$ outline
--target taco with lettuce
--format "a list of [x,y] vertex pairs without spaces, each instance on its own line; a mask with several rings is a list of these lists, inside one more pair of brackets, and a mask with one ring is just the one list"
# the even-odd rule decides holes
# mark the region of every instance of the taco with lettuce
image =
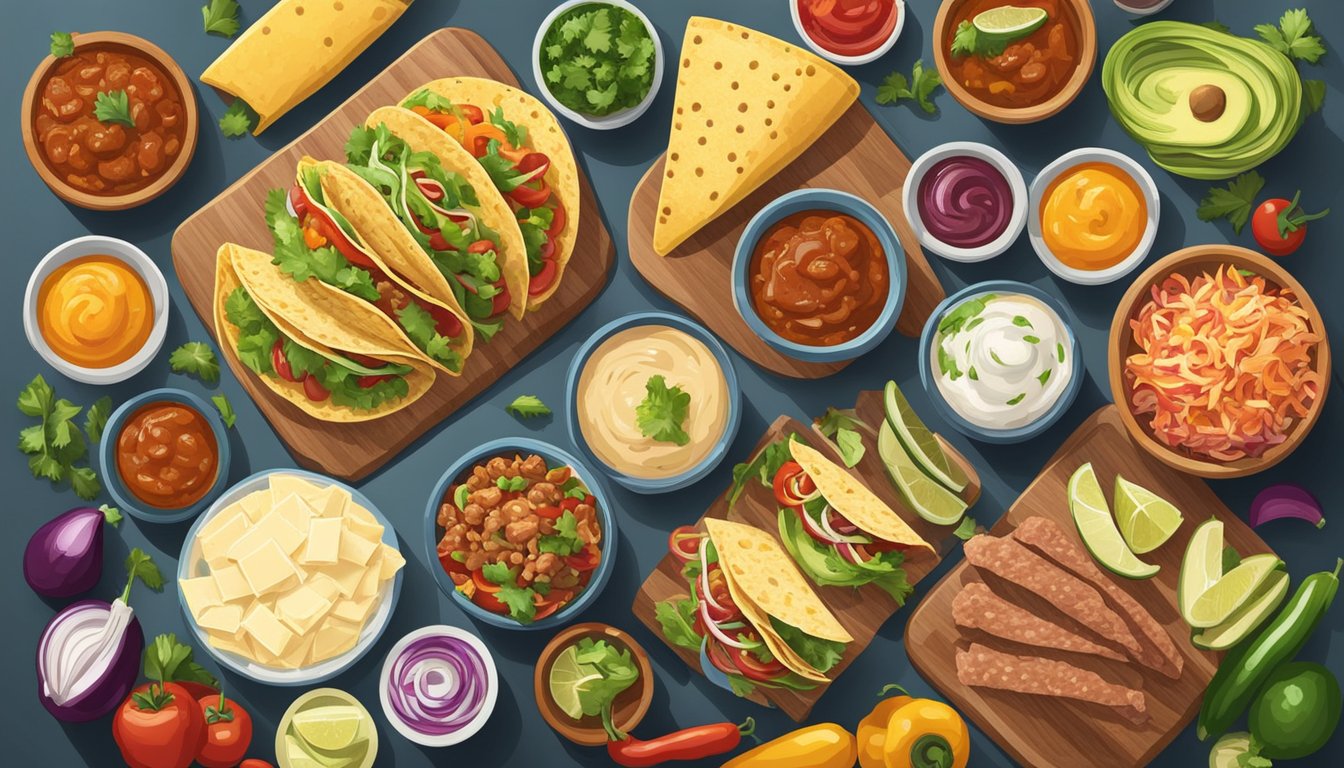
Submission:
[[328,203],[322,187],[322,164],[306,156],[299,163],[296,181],[287,193],[280,189],[270,190],[265,207],[266,220],[273,237],[273,263],[286,275],[297,281],[312,280],[325,290],[338,292],[363,301],[388,317],[402,337],[420,351],[440,371],[454,377],[460,374],[473,345],[474,330],[450,293],[436,298],[416,287],[412,281],[416,270],[407,268],[403,259],[385,258],[368,246],[348,218]]
[[435,381],[434,367],[401,336],[392,320],[364,301],[311,280],[296,282],[280,271],[267,254],[227,242],[218,251],[214,296],[214,320],[222,349],[257,376],[265,386],[313,418],[333,422],[356,422],[380,418],[413,404]]
[[752,526],[714,518],[704,518],[704,533],[687,526],[674,531],[670,540],[671,553],[684,563],[683,573],[688,583],[688,597],[658,602],[655,611],[667,642],[699,654],[705,674],[712,679],[726,678],[729,688],[742,697],[750,695],[757,687],[808,690],[830,682],[829,672],[839,663],[853,638],[818,597],[771,535]]
[[493,80],[457,76],[433,81],[412,92],[400,104],[424,118],[474,157],[509,204],[526,249],[529,280],[527,308],[533,311],[554,295],[575,248],[580,210],[579,174],[571,146],[555,115],[532,95]]

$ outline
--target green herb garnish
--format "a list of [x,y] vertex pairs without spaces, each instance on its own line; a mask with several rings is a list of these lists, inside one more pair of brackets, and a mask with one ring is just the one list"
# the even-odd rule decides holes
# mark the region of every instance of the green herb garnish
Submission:
[[235,99],[220,119],[219,126],[224,136],[231,138],[241,137],[251,131],[252,121],[251,114],[246,104],[240,99]]
[[1015,405],[1021,402],[1025,397],[1025,393],[1020,393],[1020,394],[1011,399],[1006,402],[1007,405]]
[[1196,211],[1197,217],[1204,222],[1225,218],[1230,222],[1235,233],[1239,234],[1251,215],[1256,197],[1265,184],[1264,178],[1254,169],[1238,176],[1224,187],[1213,187],[1201,201]]
[[52,32],[50,35],[50,54],[56,58],[65,58],[73,55],[74,49],[72,34],[68,32]]
[[861,434],[858,429],[861,425],[854,410],[840,410],[830,406],[823,416],[816,421],[819,431],[825,436],[833,440],[846,466],[853,467],[862,459],[866,451]]
[[551,415],[552,411],[539,397],[532,395],[520,395],[504,408],[508,411],[518,417],[527,418],[546,416]]
[[105,124],[120,123],[130,127],[134,127],[134,121],[131,115],[128,93],[124,90],[101,92],[95,97],[94,112],[95,118]]
[[584,716],[600,716],[610,741],[622,741],[626,735],[614,725],[612,712],[614,701],[620,694],[632,686],[640,676],[629,649],[619,649],[602,639],[584,638],[575,645],[576,655],[580,670],[597,676],[578,689],[578,700]]
[[210,0],[208,5],[201,7],[204,31],[209,34],[214,34],[226,37],[232,37],[237,34],[240,27],[238,19],[239,7],[236,0]]
[[539,55],[545,85],[561,104],[582,114],[602,116],[636,106],[645,98],[652,86],[656,49],[649,31],[638,17],[626,9],[600,3],[581,4],[555,18],[543,37]]
[[236,414],[231,404],[226,395],[222,394],[212,396],[211,400],[220,414],[221,419],[226,428],[233,428],[236,422]]
[[1277,27],[1269,24],[1255,25],[1254,30],[1261,39],[1271,47],[1293,60],[1298,60],[1313,64],[1317,63],[1326,51],[1321,37],[1315,34],[1314,24],[1304,9],[1286,10],[1280,19]]
[[670,442],[680,446],[686,445],[690,439],[683,426],[688,415],[691,397],[678,386],[668,387],[662,375],[653,375],[646,383],[646,397],[636,408],[637,423],[643,435],[659,442]]
[[[72,489],[81,499],[92,500],[102,491],[97,473],[89,466],[76,466],[88,453],[86,438],[73,419],[84,409],[63,398],[57,399],[52,389],[39,374],[20,393],[17,404],[20,411],[27,416],[40,419],[41,423],[25,427],[20,431],[19,446],[21,451],[29,456],[28,466],[34,478],[47,479],[55,484],[68,479]],[[100,408],[100,413],[96,415],[91,412],[88,420],[100,436],[106,420],[104,412],[110,408],[110,400]]]
[[968,540],[976,534],[977,523],[970,515],[965,515],[958,526],[953,532],[956,537],[964,541]]
[[1037,378],[1041,385],[1044,386],[1050,378],[1052,371],[1051,369],[1045,369],[1042,373],[1037,376]]
[[887,76],[877,90],[876,102],[883,105],[896,104],[903,100],[914,100],[927,114],[934,114],[937,110],[930,96],[936,88],[942,84],[936,69],[925,67],[920,59],[913,63],[911,76],[907,78],[901,71],[894,72]]
[[212,383],[218,381],[220,372],[219,364],[213,351],[206,343],[193,341],[189,341],[181,345],[171,353],[169,360],[171,370],[177,373],[198,376],[203,382]]
[[95,401],[89,408],[85,416],[84,428],[90,442],[99,443],[112,409],[112,402],[110,396],[104,396]]

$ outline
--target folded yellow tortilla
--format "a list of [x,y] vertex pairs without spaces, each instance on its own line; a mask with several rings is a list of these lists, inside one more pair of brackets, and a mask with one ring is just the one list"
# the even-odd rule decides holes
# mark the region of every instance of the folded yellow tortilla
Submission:
[[202,74],[201,81],[245,101],[260,116],[253,134],[259,134],[290,109],[330,81],[397,20],[413,0],[280,0],[239,37]]
[[815,637],[842,643],[852,642],[853,638],[821,601],[786,552],[771,535],[755,527],[730,521],[707,517],[704,521],[734,602],[751,622],[775,657],[797,674],[823,683],[830,679],[799,657],[775,632],[769,620],[770,616]]
[[577,164],[567,136],[553,113],[538,99],[523,91],[493,80],[470,77],[456,77],[436,80],[412,91],[406,98],[423,89],[434,93],[456,104],[470,104],[481,108],[487,115],[497,109],[502,109],[504,118],[526,129],[530,148],[547,155],[552,165],[544,178],[566,210],[566,225],[555,239],[557,274],[551,286],[544,292],[528,297],[527,308],[534,311],[556,292],[575,248],[580,211],[580,191]]
[[865,486],[842,468],[826,459],[821,453],[799,441],[790,441],[789,446],[793,457],[813,481],[824,498],[843,516],[864,531],[887,541],[911,547],[923,547],[934,553],[934,547],[924,540],[893,510]]
[[315,403],[305,396],[302,384],[264,375],[258,377],[263,384],[307,414],[322,421],[349,423],[377,419],[411,405],[428,391],[435,379],[434,369],[418,351],[404,339],[386,316],[358,299],[322,289],[315,279],[296,283],[271,263],[271,255],[226,242],[218,251],[214,295],[214,320],[222,352],[236,356],[240,330],[226,318],[225,305],[228,297],[239,285],[245,288],[262,312],[286,335],[301,346],[325,355],[347,352],[373,357],[382,361],[410,366],[413,370],[405,375],[409,390],[407,396],[362,412],[335,404],[329,399]]
[[734,206],[794,160],[841,117],[858,97],[859,84],[836,66],[792,44],[735,24],[694,16],[688,22],[678,68],[674,112],[653,237],[654,249],[665,256],[705,225]]

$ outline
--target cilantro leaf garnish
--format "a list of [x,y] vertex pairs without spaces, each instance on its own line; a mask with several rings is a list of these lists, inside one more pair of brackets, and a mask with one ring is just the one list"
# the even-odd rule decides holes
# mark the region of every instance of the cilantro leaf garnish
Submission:
[[218,381],[220,373],[218,361],[212,349],[206,343],[193,341],[189,341],[181,345],[171,353],[169,360],[171,369],[176,373],[191,375],[195,375],[204,382],[211,383]]
[[104,124],[121,123],[130,127],[134,127],[134,121],[131,115],[128,93],[124,90],[97,93],[95,100],[94,111],[95,118]]
[[241,137],[251,130],[252,118],[247,105],[240,99],[235,99],[220,119],[219,126],[224,136],[231,138]]
[[598,4],[583,4],[560,15],[546,31],[540,51],[540,66],[547,87],[560,103],[578,112],[595,116],[602,116],[638,105],[651,89],[656,49],[649,31],[638,17],[623,8]]
[[1284,12],[1277,27],[1269,24],[1256,25],[1254,29],[1263,41],[1292,60],[1304,61],[1313,64],[1317,63],[1326,51],[1322,38],[1314,33],[1314,26],[1305,9],[1292,9]]
[[534,395],[520,395],[505,407],[507,411],[521,418],[527,418],[547,416],[552,413],[551,409],[538,397]]
[[663,375],[653,375],[646,383],[646,397],[636,408],[637,423],[643,435],[657,441],[686,445],[691,438],[683,429],[683,425],[688,415],[691,395],[685,392],[678,386],[668,387]]
[[907,78],[902,72],[894,72],[886,77],[878,89],[876,99],[878,104],[896,104],[903,100],[914,100],[927,114],[934,114],[937,110],[930,96],[936,88],[942,84],[936,69],[924,67],[922,60],[918,60],[913,64],[911,77]]
[[214,688],[219,688],[219,680],[202,666],[194,661],[194,651],[190,646],[180,643],[174,633],[166,633],[157,636],[146,648],[143,657],[143,671],[146,678],[160,682],[183,681],[199,683]]
[[1240,175],[1223,187],[1212,187],[1196,209],[1196,216],[1203,221],[1214,221],[1225,217],[1230,222],[1235,232],[1239,234],[1251,215],[1256,197],[1266,182],[1258,172],[1252,170]]
[[104,396],[93,403],[86,413],[84,428],[90,442],[98,443],[110,415],[112,408],[112,402],[110,396]]
[[1324,81],[1313,79],[1305,79],[1302,81],[1303,89],[1303,99],[1306,109],[1307,114],[1313,114],[1317,112],[1322,108],[1326,95],[1326,85]]
[[968,540],[976,534],[978,525],[975,519],[968,515],[964,515],[958,526],[953,532],[956,537],[964,541]]
[[229,37],[236,35],[240,27],[238,19],[239,7],[236,0],[210,0],[209,4],[202,7],[203,23],[205,33]]
[[213,395],[211,399],[219,412],[223,422],[227,428],[233,428],[236,422],[236,414],[231,404],[226,395],[223,394]]
[[[18,448],[29,457],[29,468],[34,478],[50,480],[54,484],[68,479],[73,490],[81,499],[92,500],[102,491],[98,476],[91,467],[74,465],[87,457],[88,447],[85,435],[73,421],[84,409],[63,398],[58,398],[42,376],[38,374],[20,393],[17,404],[20,413],[41,420],[20,430]],[[98,402],[99,414],[90,413],[86,420],[100,435],[111,403],[105,399]]]
[[822,434],[834,441],[846,466],[853,467],[862,459],[866,451],[859,428],[861,423],[852,409],[844,411],[830,407],[821,418],[817,420],[817,425]]
[[52,32],[50,35],[50,54],[56,58],[64,58],[73,55],[74,49],[72,34],[68,32]]

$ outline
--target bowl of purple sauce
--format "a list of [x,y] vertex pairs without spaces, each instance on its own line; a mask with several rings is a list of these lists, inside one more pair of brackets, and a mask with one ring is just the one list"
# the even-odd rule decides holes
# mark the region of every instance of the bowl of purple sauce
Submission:
[[940,145],[919,156],[907,174],[903,191],[903,206],[907,217],[921,245],[946,259],[961,262],[983,261],[1003,253],[1021,235],[1026,223],[1027,189],[1020,171],[1005,155],[984,143],[959,141]]

